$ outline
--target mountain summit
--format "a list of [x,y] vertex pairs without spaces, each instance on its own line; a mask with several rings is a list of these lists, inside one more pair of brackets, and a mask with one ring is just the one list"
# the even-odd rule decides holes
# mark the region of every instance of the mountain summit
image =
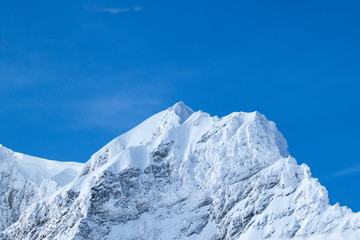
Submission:
[[[131,130],[116,138],[93,155],[79,170],[77,176],[64,185],[54,183],[54,190],[45,193],[37,190],[33,193],[36,198],[24,204],[20,214],[7,218],[0,239],[72,239],[76,240],[95,239],[112,240],[121,239],[283,239],[360,239],[360,215],[347,208],[329,204],[327,192],[311,174],[309,168],[304,164],[300,165],[288,154],[286,141],[273,122],[267,120],[265,116],[257,112],[248,113],[237,112],[221,118],[211,116],[201,111],[194,112],[181,101],[168,109],[154,115]],[[0,164],[1,178],[0,189],[8,195],[2,199],[3,204],[10,199],[12,189],[6,188],[9,181],[7,168]],[[11,158],[11,153],[0,154],[1,164]],[[12,204],[4,204],[2,208],[14,209],[18,212]],[[37,182],[42,186],[43,182],[54,177],[49,177]],[[39,160],[33,158],[32,162],[35,167]]]

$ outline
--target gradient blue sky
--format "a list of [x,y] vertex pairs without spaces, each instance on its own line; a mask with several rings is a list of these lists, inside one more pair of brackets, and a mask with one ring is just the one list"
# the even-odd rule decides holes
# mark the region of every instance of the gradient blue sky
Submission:
[[143,1],[26,1],[6,0],[0,2],[0,143],[16,151],[51,159],[79,161],[84,162],[95,152],[113,138],[128,130],[153,114],[166,108],[181,100],[195,110],[201,109],[213,115],[223,116],[235,111],[259,111],[275,122],[288,141],[289,150],[299,163],[308,163],[313,174],[328,189],[331,203],[339,202],[352,208],[356,211],[360,211],[360,139],[359,115],[360,93],[360,1]]

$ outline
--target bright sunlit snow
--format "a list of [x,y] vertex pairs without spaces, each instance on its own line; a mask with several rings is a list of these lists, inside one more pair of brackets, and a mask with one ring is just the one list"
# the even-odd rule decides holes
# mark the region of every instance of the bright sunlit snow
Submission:
[[[329,204],[327,191],[311,174],[307,164],[298,165],[295,159],[288,154],[286,141],[273,123],[257,112],[248,113],[237,112],[221,118],[200,111],[194,112],[181,102],[166,110],[156,114],[126,133],[116,138],[93,155],[86,164],[56,162],[32,157],[17,153],[2,147],[0,152],[2,177],[3,209],[2,236],[6,239],[40,239],[44,236],[51,239],[104,239],[237,239],[241,240],[266,239],[359,239],[360,215],[345,207]],[[22,203],[17,207],[13,199]]]

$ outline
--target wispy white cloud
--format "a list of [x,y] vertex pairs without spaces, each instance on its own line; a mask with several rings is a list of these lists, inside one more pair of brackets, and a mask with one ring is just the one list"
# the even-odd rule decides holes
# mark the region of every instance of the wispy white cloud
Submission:
[[124,87],[121,91],[108,92],[103,95],[95,95],[90,98],[74,103],[66,110],[71,118],[69,120],[67,128],[74,129],[100,129],[107,131],[114,132],[128,130],[140,123],[142,121],[166,107],[163,96],[167,94],[167,90],[156,85],[142,84],[137,84],[136,87]]
[[136,11],[141,11],[142,9],[142,7],[138,6],[137,7],[133,7],[133,10]]
[[352,167],[344,169],[343,169],[339,171],[335,172],[329,176],[322,179],[323,180],[329,180],[350,175],[360,173],[360,165],[357,165]]
[[[47,70],[48,63],[43,60],[39,57],[33,54],[29,54],[29,56],[24,57],[24,60],[14,62],[10,61],[5,61],[2,63],[0,63],[0,73],[1,71],[0,80],[0,91],[3,90],[9,91],[10,90],[29,89],[54,80],[54,77],[49,74]],[[41,55],[40,51],[38,55]]]
[[102,98],[94,99],[84,102],[77,106],[78,111],[75,116],[77,124],[75,124],[74,128],[99,128],[106,130],[114,131],[124,129],[129,129],[139,123],[146,118],[157,112],[157,111],[161,105],[161,100],[157,98],[149,98],[147,97],[143,98],[139,96],[139,99],[134,99],[119,95],[119,96],[106,97]]
[[115,14],[119,13],[128,12],[130,11],[130,8],[105,8],[97,10],[101,12],[106,12],[111,14]]
[[109,78],[96,80],[103,83],[97,83],[96,86],[101,86],[101,90],[92,92],[83,98],[75,101],[71,98],[71,103],[67,102],[64,105],[64,115],[69,116],[65,128],[70,129],[101,129],[102,131],[117,132],[130,129],[152,115],[170,106],[174,101],[173,96],[177,94],[176,85],[177,82],[191,79],[199,73],[183,68],[176,67],[172,65],[162,65],[160,66],[154,65],[147,68],[137,68],[118,73],[114,76]]
[[349,175],[351,174],[360,172],[360,165],[356,166],[345,169],[339,171],[334,173],[332,176],[335,177],[339,177]]
[[134,6],[136,7],[122,8],[115,8],[111,7],[103,8],[96,9],[97,12],[103,12],[113,14],[123,13],[130,12],[132,11],[137,12],[142,10],[142,7],[138,6]]

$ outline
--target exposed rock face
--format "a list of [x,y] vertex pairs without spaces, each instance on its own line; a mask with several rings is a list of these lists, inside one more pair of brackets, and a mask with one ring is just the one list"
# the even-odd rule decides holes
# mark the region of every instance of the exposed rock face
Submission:
[[73,180],[83,166],[79,163],[70,163],[53,161],[37,158],[14,152],[0,145],[0,230],[2,231],[18,220],[21,213],[33,203],[40,200],[56,191],[57,189]]
[[309,169],[306,165],[297,165],[296,161],[288,154],[286,141],[273,123],[257,112],[249,113],[234,113],[220,119],[203,112],[194,112],[181,102],[172,107],[151,117],[135,128],[115,139],[93,155],[73,181],[52,194],[46,194],[25,210],[20,219],[2,232],[1,239],[175,239],[264,239],[317,238],[336,239],[340,236],[348,236],[359,240],[360,226],[360,215],[345,207],[329,205],[326,189],[320,185],[316,179],[312,178]]

